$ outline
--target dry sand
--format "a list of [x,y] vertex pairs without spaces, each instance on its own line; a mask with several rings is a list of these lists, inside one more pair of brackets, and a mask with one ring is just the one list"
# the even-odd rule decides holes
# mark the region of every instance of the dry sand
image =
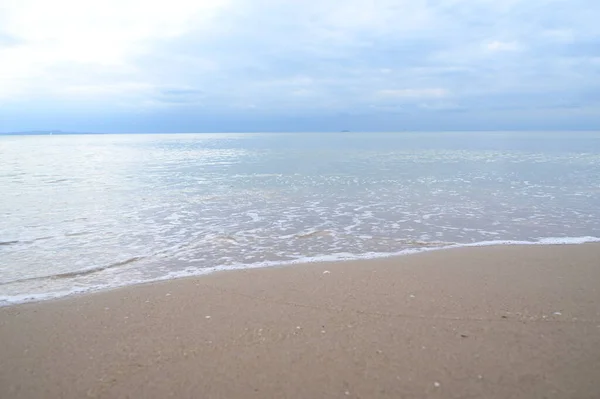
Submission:
[[53,301],[0,308],[0,398],[169,398],[324,398],[600,398],[600,245],[587,244],[572,246],[537,246],[462,248],[380,260],[300,265],[277,268],[216,273],[208,276],[133,287]]

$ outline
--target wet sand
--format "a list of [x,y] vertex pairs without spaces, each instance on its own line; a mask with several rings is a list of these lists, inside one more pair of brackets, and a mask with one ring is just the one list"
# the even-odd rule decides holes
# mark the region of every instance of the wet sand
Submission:
[[138,286],[58,300],[0,308],[0,397],[5,398],[276,398],[600,398],[600,244],[486,247],[453,249],[378,260],[312,264],[218,273],[206,276]]

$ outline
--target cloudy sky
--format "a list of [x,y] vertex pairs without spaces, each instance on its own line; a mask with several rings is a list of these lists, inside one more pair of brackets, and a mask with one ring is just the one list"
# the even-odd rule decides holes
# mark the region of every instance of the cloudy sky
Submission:
[[59,129],[68,131],[127,132],[258,131],[421,130],[600,129],[600,0],[116,0],[0,0],[0,131],[15,131]]

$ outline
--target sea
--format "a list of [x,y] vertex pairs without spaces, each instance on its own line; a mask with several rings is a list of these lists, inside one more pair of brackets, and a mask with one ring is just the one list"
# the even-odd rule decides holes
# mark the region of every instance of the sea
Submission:
[[227,270],[296,264],[306,262],[375,258],[460,246],[507,244],[575,244],[600,240],[600,132],[436,132],[346,133],[148,134],[0,136],[0,305],[42,300],[109,288]]

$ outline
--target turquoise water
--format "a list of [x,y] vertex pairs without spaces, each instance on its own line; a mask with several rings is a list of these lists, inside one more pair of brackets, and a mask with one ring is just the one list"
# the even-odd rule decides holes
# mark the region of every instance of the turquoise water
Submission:
[[17,302],[218,270],[327,259],[346,259],[381,256],[429,248],[500,241],[583,242],[600,236],[600,134],[576,132],[550,133],[470,133],[219,134],[141,135],[0,136],[0,302]]

